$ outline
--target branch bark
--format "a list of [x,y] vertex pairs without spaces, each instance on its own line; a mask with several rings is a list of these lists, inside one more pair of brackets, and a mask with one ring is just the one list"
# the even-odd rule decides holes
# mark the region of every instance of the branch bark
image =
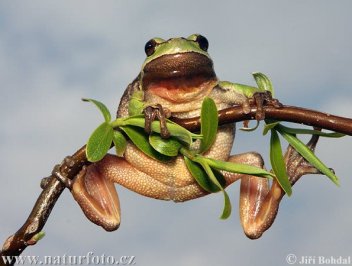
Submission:
[[[65,188],[64,184],[57,180],[54,176],[50,176],[49,181],[38,198],[29,216],[21,228],[13,235],[8,238],[5,242],[0,253],[0,265],[12,265],[16,262],[5,264],[4,256],[19,256],[27,246],[32,245],[36,243],[34,236],[42,230],[57,200]],[[276,108],[272,106],[264,106],[265,118],[281,121],[285,121],[298,123],[321,128],[343,133],[347,135],[352,135],[352,119],[337,116],[312,110],[290,106],[284,106],[281,108]],[[247,115],[243,112],[242,107],[238,106],[233,107],[219,111],[219,124],[231,123],[248,120],[254,120],[257,109],[254,105],[251,105],[251,110]],[[74,179],[84,165],[88,165],[85,150],[85,145],[71,156],[73,163],[69,165],[68,161],[64,161],[60,168],[61,172],[70,179]],[[199,131],[200,127],[200,119],[198,117],[190,119],[182,119],[172,118],[172,120],[191,131]]]
[[[282,108],[276,108],[272,106],[265,106],[264,108],[265,118],[282,121],[292,122],[325,129],[330,130],[352,136],[352,119],[321,112],[304,108],[284,105]],[[248,114],[244,113],[241,106],[235,106],[219,111],[219,125],[248,120],[254,120],[257,109],[253,104],[251,110]],[[198,131],[200,128],[200,119],[196,116],[195,118],[185,119],[181,119],[173,118],[172,120],[191,131]]]

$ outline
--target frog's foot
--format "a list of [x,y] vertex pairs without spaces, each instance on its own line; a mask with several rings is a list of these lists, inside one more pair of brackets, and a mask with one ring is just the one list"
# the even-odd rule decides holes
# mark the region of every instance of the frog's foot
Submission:
[[259,121],[265,119],[265,112],[263,108],[264,105],[270,105],[276,108],[281,108],[282,106],[282,104],[276,99],[272,98],[272,95],[270,91],[265,91],[261,92],[255,92],[253,95],[252,100],[256,106],[257,107],[256,116],[256,120]]
[[[254,176],[229,173],[230,172],[224,172],[224,176],[228,185],[241,178],[240,199],[240,216],[242,225],[245,233],[249,238],[254,239],[258,238],[271,226],[275,219],[278,211],[281,200],[285,194],[278,182],[274,179],[270,188],[268,179]],[[306,174],[319,174],[318,170],[307,162],[296,150],[289,146],[285,155],[285,162],[288,173],[289,179],[292,185],[299,180],[300,177]],[[263,161],[260,155],[256,153],[246,153],[237,155],[231,156],[228,161],[238,163],[247,164],[263,168]],[[313,151],[314,151],[319,137],[317,135],[313,135],[311,139],[306,145]]]
[[[301,176],[308,174],[320,174],[320,171],[313,166],[300,155],[292,146],[288,146],[287,150],[285,154],[285,161],[286,167],[291,185],[293,185],[298,181]],[[306,145],[313,153],[314,151],[318,141],[319,137],[318,135],[312,135],[311,139],[309,141]]]
[[107,231],[114,231],[120,226],[120,205],[118,196],[113,182],[107,179],[99,170],[98,164],[95,163],[83,168],[76,178],[71,191],[74,198],[77,201],[87,218],[94,223],[103,227]]
[[[265,231],[270,228],[276,217],[280,202],[284,194],[279,184],[274,180],[271,187],[267,178],[241,174],[236,174],[224,172],[224,176],[228,185],[241,178],[239,210],[240,208],[240,219],[244,232],[249,239],[256,239],[262,236]],[[262,157],[257,153],[251,152],[232,156],[231,156],[228,161],[236,163],[247,164],[261,168],[264,168],[264,163]]]
[[154,105],[156,106],[148,106],[144,109],[145,119],[145,130],[149,135],[151,132],[151,125],[153,121],[157,118],[160,122],[160,134],[162,138],[168,138],[170,137],[170,133],[166,125],[166,120],[171,114],[168,109],[164,108],[159,104]]
[[64,161],[60,164],[55,165],[53,169],[50,177],[46,177],[41,180],[41,184],[40,185],[43,190],[48,184],[51,177],[52,176],[53,176],[65,185],[65,187],[66,187],[71,190],[72,189],[73,181],[65,176],[62,172],[61,170],[63,166],[70,167],[72,167],[73,166],[75,162],[73,158],[71,156],[68,156],[63,160]]

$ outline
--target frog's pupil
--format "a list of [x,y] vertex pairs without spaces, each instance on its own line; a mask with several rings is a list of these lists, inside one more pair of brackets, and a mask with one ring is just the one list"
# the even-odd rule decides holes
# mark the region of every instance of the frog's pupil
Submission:
[[145,52],[147,56],[149,56],[153,54],[155,50],[156,43],[153,39],[149,41],[148,41],[145,46]]
[[203,36],[202,35],[198,35],[196,39],[196,41],[199,45],[199,46],[202,50],[207,51],[208,49],[209,44],[207,39]]

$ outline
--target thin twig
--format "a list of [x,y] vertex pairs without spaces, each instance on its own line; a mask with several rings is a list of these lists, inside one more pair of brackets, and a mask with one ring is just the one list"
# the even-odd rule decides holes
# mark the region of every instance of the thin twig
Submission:
[[[48,183],[39,196],[28,218],[21,228],[13,235],[6,240],[0,253],[0,265],[6,265],[4,261],[2,256],[19,256],[28,245],[32,245],[36,242],[32,237],[40,232],[43,228],[57,200],[65,188],[65,186],[53,176],[51,176]],[[317,127],[343,133],[348,135],[352,135],[352,119],[332,115],[303,108],[288,106],[284,106],[281,108],[276,108],[272,106],[264,106],[266,118],[282,121],[294,122]],[[219,124],[223,124],[255,119],[256,108],[253,104],[249,113],[245,114],[240,106],[233,107],[219,111]],[[63,163],[60,169],[62,173],[70,179],[72,179],[77,175],[84,165],[89,164],[86,157],[85,146],[84,146],[71,156],[74,163],[70,165],[66,162]],[[172,120],[191,131],[199,131],[200,127],[200,119],[198,117],[189,119],[179,119],[173,118]],[[8,265],[13,265],[14,263]]]

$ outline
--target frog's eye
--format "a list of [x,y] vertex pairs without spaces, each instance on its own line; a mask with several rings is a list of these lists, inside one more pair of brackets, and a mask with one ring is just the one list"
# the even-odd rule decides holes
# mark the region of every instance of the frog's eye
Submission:
[[197,42],[199,46],[203,51],[207,52],[209,44],[207,39],[203,36],[202,35],[198,35],[195,41]]
[[151,56],[155,51],[155,46],[156,48],[157,42],[153,39],[149,40],[145,45],[145,52],[147,56]]

